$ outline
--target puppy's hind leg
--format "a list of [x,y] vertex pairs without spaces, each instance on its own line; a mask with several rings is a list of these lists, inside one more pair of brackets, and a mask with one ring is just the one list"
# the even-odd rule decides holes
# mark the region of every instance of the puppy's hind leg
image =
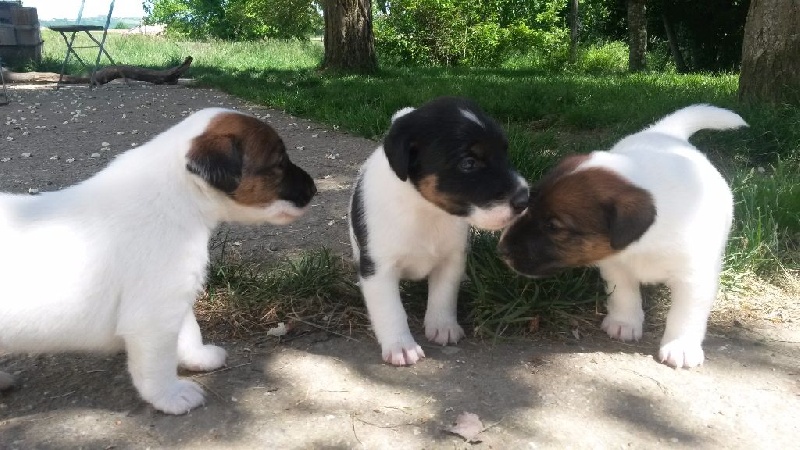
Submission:
[[659,351],[659,357],[660,361],[670,366],[678,368],[700,366],[704,360],[704,352],[702,348],[702,342],[706,333],[707,322],[718,287],[718,275],[716,272],[711,278],[694,281],[685,280],[668,283],[671,291],[672,303],[667,316],[666,327]]
[[607,305],[608,313],[602,323],[601,327],[610,337],[624,341],[638,340],[641,338],[644,318],[640,288],[640,283],[629,274],[624,268],[606,265],[600,268],[601,274],[605,281],[609,297]]
[[360,278],[360,283],[370,318],[375,334],[382,348],[382,356],[385,361],[395,365],[412,365],[425,356],[423,350],[416,342],[411,334],[407,321],[407,316],[403,307],[399,291],[399,278],[393,274],[384,272],[379,272],[366,278]]
[[181,367],[193,371],[208,371],[222,367],[225,363],[227,354],[223,348],[216,346],[203,344],[201,332],[193,311],[190,310],[184,319],[178,338],[178,360]]
[[462,253],[447,260],[433,270],[428,279],[429,293],[424,323],[426,336],[431,341],[443,345],[450,343],[457,343],[464,335],[464,331],[457,321],[457,299],[459,286],[463,275],[466,256]]
[[183,414],[203,403],[204,397],[202,388],[194,381],[179,379],[177,375],[177,353],[178,337],[177,333],[134,333],[123,336],[125,342],[128,358],[128,368],[135,386],[142,397],[157,409],[169,414]]

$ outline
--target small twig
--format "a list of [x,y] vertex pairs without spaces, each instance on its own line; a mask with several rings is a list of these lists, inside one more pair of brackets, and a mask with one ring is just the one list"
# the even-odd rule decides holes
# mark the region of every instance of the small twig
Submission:
[[481,431],[481,433],[482,433],[500,424],[506,417],[507,416],[503,416],[497,421],[490,425],[484,427]]
[[199,384],[204,388],[213,394],[220,400],[223,402],[227,401],[223,396],[214,390],[212,389],[207,385],[198,380],[193,380]]
[[234,369],[245,366],[251,364],[251,362],[247,362],[234,366],[226,366],[209,372],[205,372],[192,375],[192,378],[201,377],[210,375]]
[[390,409],[394,409],[399,411],[405,414],[410,415],[410,413],[403,410],[402,408],[389,406],[380,406],[383,408]]
[[357,420],[365,424],[384,429],[391,429],[403,426],[408,426],[415,425],[418,423],[414,422],[402,423],[394,425],[386,425],[386,426],[373,423],[369,422],[359,418],[354,418]]
[[344,338],[355,342],[360,343],[360,341],[350,336],[344,335],[344,334],[333,331],[321,326],[305,321],[296,316],[292,318],[292,319],[302,323],[316,328],[327,332]]
[[103,373],[108,372],[107,370],[97,369],[92,369],[94,370],[89,370],[85,372],[86,374],[97,373]]
[[658,386],[665,394],[668,393],[668,390],[664,385],[654,378],[640,373],[630,369],[624,369],[637,375],[641,377],[650,379],[651,380],[657,384]]
[[353,414],[350,415],[351,419],[351,426],[354,436],[359,443],[363,447],[364,445],[362,441],[359,438],[356,432],[355,425],[355,419]]
[[76,392],[77,391],[71,391],[67,393],[61,395],[48,397],[49,400],[56,399],[66,397]]

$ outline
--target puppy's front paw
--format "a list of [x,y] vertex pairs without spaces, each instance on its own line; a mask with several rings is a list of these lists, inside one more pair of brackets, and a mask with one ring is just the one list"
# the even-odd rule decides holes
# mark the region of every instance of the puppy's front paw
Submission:
[[425,356],[421,347],[414,341],[413,337],[409,336],[395,340],[390,344],[386,345],[382,345],[382,354],[384,361],[394,365],[412,365]]
[[158,397],[152,399],[144,398],[148,401],[157,409],[165,413],[178,415],[186,413],[192,409],[204,403],[204,396],[203,389],[195,382],[188,380],[181,379],[176,381],[166,389],[165,393]]
[[446,345],[449,343],[457,343],[465,334],[461,326],[454,320],[439,320],[441,321],[426,320],[425,325],[425,333],[428,340],[441,345]]
[[687,340],[675,339],[661,345],[659,352],[659,357],[660,361],[672,367],[679,368],[685,367],[688,368],[699,366],[704,362],[704,352],[699,342],[688,342]]
[[212,345],[204,345],[183,352],[180,356],[180,366],[191,371],[207,371],[216,369],[222,367],[225,363],[227,353],[223,348]]
[[603,320],[601,327],[612,338],[624,341],[640,340],[642,332],[643,317],[614,314],[609,313]]

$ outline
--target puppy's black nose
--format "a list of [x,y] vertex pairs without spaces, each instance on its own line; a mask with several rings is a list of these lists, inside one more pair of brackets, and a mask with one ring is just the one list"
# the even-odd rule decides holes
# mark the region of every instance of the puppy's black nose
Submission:
[[520,214],[524,211],[528,204],[529,198],[529,191],[527,187],[525,187],[518,190],[512,197],[510,202],[513,210],[515,214]]

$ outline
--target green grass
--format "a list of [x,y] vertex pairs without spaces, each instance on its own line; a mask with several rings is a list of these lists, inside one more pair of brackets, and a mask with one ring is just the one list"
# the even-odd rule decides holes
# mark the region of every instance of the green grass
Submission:
[[[524,56],[501,69],[385,67],[376,75],[358,76],[321,72],[316,69],[322,54],[322,44],[273,41],[256,43],[184,42],[157,37],[109,35],[108,50],[121,63],[157,68],[178,64],[187,56],[195,57],[190,74],[207,86],[216,87],[247,100],[285,110],[293,114],[340,127],[352,133],[378,139],[386,132],[391,114],[401,107],[420,104],[438,95],[461,95],[473,98],[508,130],[512,161],[527,178],[534,181],[564,154],[604,148],[677,108],[701,101],[732,109],[740,113],[751,126],[744,130],[699,133],[693,140],[731,181],[736,199],[736,216],[725,266],[722,286],[732,289],[750,274],[769,280],[775,273],[788,271],[797,280],[800,216],[800,107],[787,105],[742,105],[736,98],[737,74],[624,73],[620,46],[584,49],[578,63],[559,74],[524,68]],[[604,296],[596,275],[592,270],[574,271],[549,280],[527,280],[510,273],[494,255],[495,236],[478,234],[473,245],[464,292],[473,326],[479,333],[498,334],[521,328],[535,316],[554,317],[554,312],[592,305]],[[259,300],[270,296],[250,295],[245,287],[313,298],[328,298],[340,272],[336,269],[323,279],[293,269],[268,275],[218,267],[209,282],[213,290],[247,274],[250,280],[231,290],[237,296]],[[54,34],[45,32],[45,58],[39,70],[58,70],[65,47]],[[406,289],[409,296],[421,302],[425,289]],[[332,261],[311,254],[309,264],[328,264]],[[284,290],[278,279],[292,280],[292,289]]]

